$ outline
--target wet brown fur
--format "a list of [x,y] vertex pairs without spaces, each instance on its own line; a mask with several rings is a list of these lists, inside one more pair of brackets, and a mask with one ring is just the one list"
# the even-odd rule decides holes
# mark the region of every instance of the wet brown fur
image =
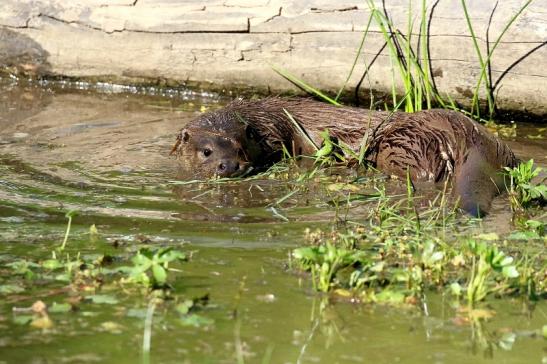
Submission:
[[[327,128],[331,136],[344,143],[358,155],[361,145],[367,145],[365,159],[372,165],[385,173],[405,177],[408,168],[413,181],[444,181],[451,176],[455,176],[455,190],[465,210],[475,215],[488,211],[491,200],[498,193],[503,184],[498,172],[503,166],[515,166],[518,161],[507,145],[491,134],[483,127],[459,112],[447,110],[431,110],[414,113],[375,111],[350,107],[338,107],[308,99],[291,99],[271,97],[256,101],[235,101],[220,110],[204,114],[190,123],[181,131],[172,152],[180,157],[182,172],[196,177],[235,176],[249,171],[249,166],[259,170],[280,160],[284,149],[294,155],[312,155],[315,150],[308,138],[318,147],[323,142],[320,133]],[[211,147],[211,141],[215,146],[215,157],[204,160],[202,151],[206,143]],[[220,170],[219,166],[228,166],[227,161],[231,161],[230,168]],[[290,119],[287,113],[298,123],[299,127]]]

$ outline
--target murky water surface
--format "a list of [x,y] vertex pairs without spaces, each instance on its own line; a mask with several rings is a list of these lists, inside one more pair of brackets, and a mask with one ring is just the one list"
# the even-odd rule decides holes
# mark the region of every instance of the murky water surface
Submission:
[[[18,86],[4,79],[0,84],[0,264],[20,259],[37,260],[48,258],[63,239],[69,210],[77,210],[68,244],[68,254],[120,254],[120,250],[134,252],[144,245],[171,245],[194,255],[173,281],[175,301],[209,294],[210,304],[200,314],[215,323],[198,327],[186,326],[172,308],[175,303],[160,306],[153,317],[151,363],[234,363],[238,346],[246,363],[270,362],[275,363],[546,363],[547,343],[533,332],[547,323],[547,306],[543,301],[531,311],[518,299],[506,299],[492,302],[497,318],[479,327],[459,324],[454,310],[441,294],[431,294],[427,314],[416,308],[400,308],[343,303],[325,306],[319,295],[312,293],[309,279],[286,271],[288,251],[302,243],[305,227],[329,229],[335,214],[327,199],[310,186],[308,193],[289,198],[276,210],[270,204],[292,192],[288,181],[265,180],[208,188],[195,184],[175,187],[169,183],[176,176],[176,162],[168,156],[176,131],[205,109],[217,108],[226,100],[189,93],[173,93],[155,96],[121,92],[68,91],[54,85]],[[134,363],[142,359],[141,350],[148,297],[134,290],[104,288],[119,301],[114,305],[80,302],[76,312],[50,314],[55,326],[46,330],[19,325],[13,307],[27,307],[39,299],[50,305],[79,295],[63,283],[36,281],[22,284],[27,291],[0,295],[0,363],[80,363],[85,362]],[[547,167],[547,132],[539,127],[518,125],[517,137],[508,142],[522,159],[533,157],[540,166]],[[483,222],[484,231],[508,231],[510,211],[506,200],[495,201],[494,213]],[[99,238],[92,239],[88,232],[93,223],[99,231]],[[0,285],[11,283],[4,267]],[[359,206],[348,213],[359,219]],[[237,320],[232,314],[238,308]]]

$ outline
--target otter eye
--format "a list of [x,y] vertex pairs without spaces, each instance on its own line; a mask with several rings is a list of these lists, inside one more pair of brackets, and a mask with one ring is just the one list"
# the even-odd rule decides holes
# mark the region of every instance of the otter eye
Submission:
[[206,149],[203,149],[203,155],[206,157],[210,156],[212,154],[212,150],[208,148],[204,148]]

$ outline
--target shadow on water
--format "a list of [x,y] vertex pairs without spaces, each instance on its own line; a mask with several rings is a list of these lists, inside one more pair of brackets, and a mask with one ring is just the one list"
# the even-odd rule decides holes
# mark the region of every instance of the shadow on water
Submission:
[[[417,310],[350,304],[326,305],[320,296],[311,292],[308,282],[286,271],[288,249],[302,243],[305,228],[329,228],[338,217],[336,193],[312,181],[295,193],[295,181],[286,175],[276,179],[258,179],[241,183],[176,185],[170,182],[176,174],[176,161],[168,156],[178,130],[203,110],[218,107],[218,99],[194,96],[187,99],[177,97],[67,90],[54,86],[16,85],[3,80],[0,87],[0,263],[22,258],[46,259],[64,235],[67,210],[78,210],[68,246],[83,254],[106,254],[124,246],[136,251],[143,244],[167,244],[195,252],[193,258],[173,284],[175,292],[189,297],[209,293],[212,303],[206,313],[216,324],[203,328],[183,326],[172,310],[163,310],[155,315],[151,359],[156,362],[235,362],[236,342],[232,315],[236,295],[245,281],[239,309],[241,348],[245,362],[260,362],[271,353],[271,363],[432,362],[440,363],[491,362],[490,356],[507,363],[541,362],[544,343],[530,332],[539,326],[533,320],[546,320],[547,306],[540,304],[534,316],[525,316],[519,301],[505,300],[493,303],[500,317],[492,324],[478,325],[460,324],[444,295],[434,294],[430,297],[428,316]],[[139,312],[147,308],[147,298],[141,295],[119,295],[120,304],[110,307],[82,304],[80,311],[55,317],[56,327],[46,332],[13,323],[11,309],[42,299],[49,304],[77,294],[62,286],[37,282],[27,291],[0,303],[0,362],[104,362],[133,363],[140,359],[143,319]],[[547,167],[546,130],[530,125],[518,126],[518,137],[508,141],[522,159],[533,157],[540,166]],[[492,214],[482,224],[497,233],[506,228],[511,211],[503,197],[495,201]],[[375,197],[374,187],[362,187],[362,202],[343,212],[356,220]],[[98,241],[91,240],[88,227],[94,223],[102,235]],[[0,267],[0,286],[7,283],[6,272]],[[117,331],[107,329],[112,321],[120,325]],[[400,182],[392,191],[401,190]]]

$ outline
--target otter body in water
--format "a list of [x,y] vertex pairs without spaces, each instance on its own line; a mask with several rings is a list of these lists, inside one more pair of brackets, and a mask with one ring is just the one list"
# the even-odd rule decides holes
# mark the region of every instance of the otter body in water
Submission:
[[310,140],[317,146],[322,144],[321,132],[327,129],[330,136],[345,144],[357,155],[362,145],[367,145],[365,157],[368,163],[385,173],[405,177],[408,170],[413,181],[443,181],[453,176],[455,180],[455,192],[460,197],[462,208],[475,216],[488,211],[491,200],[502,189],[503,179],[498,172],[505,166],[514,166],[519,162],[507,145],[491,134],[483,127],[459,112],[447,110],[429,110],[414,113],[375,111],[351,107],[338,107],[307,99],[286,99],[273,97],[257,101],[235,101],[221,110],[206,113],[189,123],[179,134],[172,153],[179,155],[182,173],[189,176],[204,178],[215,176],[234,177],[267,167],[280,160],[285,150],[292,155],[311,155],[316,151]]

